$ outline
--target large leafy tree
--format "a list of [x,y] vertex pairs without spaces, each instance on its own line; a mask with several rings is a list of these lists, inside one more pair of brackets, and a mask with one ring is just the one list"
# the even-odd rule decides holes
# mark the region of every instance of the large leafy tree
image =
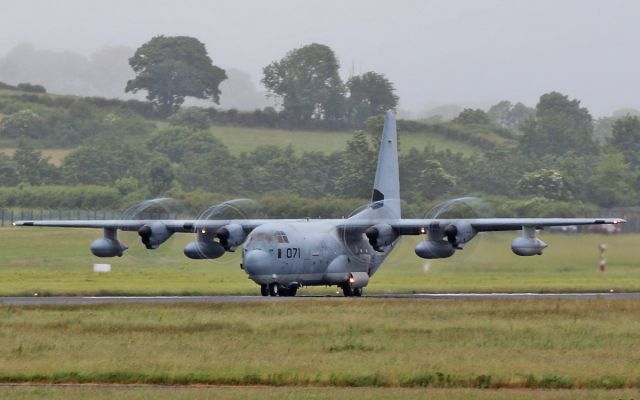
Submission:
[[339,121],[344,118],[345,110],[344,97],[345,87],[338,73],[339,63],[332,49],[325,45],[314,43],[291,51],[279,61],[275,61],[263,68],[264,75],[262,82],[267,89],[270,95],[281,98],[284,113],[289,121],[299,126],[308,126],[311,120]]
[[368,118],[372,116],[381,114],[388,110],[395,109],[398,103],[398,96],[394,94],[395,90],[393,84],[383,74],[379,74],[375,72],[367,72],[361,75],[354,76],[347,81],[346,86],[349,93],[349,97],[347,101],[349,119],[352,124],[359,127],[363,126]]
[[136,50],[134,56],[129,59],[129,63],[137,75],[134,80],[128,80],[125,91],[136,93],[139,89],[148,91],[147,99],[153,102],[164,115],[168,115],[180,106],[188,96],[203,99],[209,99],[218,104],[220,95],[219,84],[227,78],[224,70],[214,65],[205,48],[204,44],[192,37],[180,36],[174,37],[156,36]]
[[571,194],[568,190],[565,184],[564,178],[560,172],[556,170],[543,168],[543,169],[525,173],[522,178],[518,183],[518,189],[524,194],[529,194],[538,196],[542,196],[548,199],[559,200],[571,200]]
[[347,148],[342,155],[342,171],[341,175],[337,177],[335,184],[336,191],[339,196],[365,199],[371,195],[372,187],[376,165],[376,158],[374,149],[370,146],[368,138],[363,132],[360,131],[355,133],[352,139],[347,142]]
[[568,96],[555,92],[542,95],[536,107],[535,118],[526,120],[522,125],[523,136],[520,143],[523,152],[536,157],[547,155],[563,155],[571,151],[589,154],[597,153],[597,144],[592,140],[593,130],[592,117],[586,108],[580,106],[580,101],[574,99],[570,100]]
[[520,134],[520,127],[523,122],[529,118],[533,117],[535,114],[535,110],[524,105],[523,103],[519,102],[514,105],[510,102],[505,100],[494,105],[488,110],[487,114],[489,118],[493,122],[499,126],[508,129],[513,132]]
[[640,169],[640,118],[628,115],[624,117],[616,120],[613,124],[613,136],[609,141],[611,146],[623,154],[626,162],[630,164],[636,170]]
[[604,207],[609,207],[624,206],[630,204],[634,197],[633,185],[634,175],[630,170],[629,165],[624,162],[624,158],[622,154],[606,154],[601,159],[595,169],[595,173],[590,182],[591,190],[591,200]]

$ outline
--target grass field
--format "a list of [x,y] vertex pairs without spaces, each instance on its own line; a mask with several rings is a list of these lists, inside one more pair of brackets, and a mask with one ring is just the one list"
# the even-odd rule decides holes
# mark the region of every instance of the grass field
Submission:
[[[632,399],[640,397],[640,301],[615,299],[479,300],[418,300],[337,298],[294,302],[183,304],[112,304],[77,306],[0,306],[0,382],[54,384],[40,387],[0,387],[0,398],[159,399],[242,399],[250,398],[371,399],[510,399],[514,397],[528,399]],[[517,258],[508,248],[514,234],[483,234],[451,259],[426,262],[413,255],[414,240],[405,240],[369,284],[368,293],[474,291],[615,291],[640,290],[639,235],[542,235],[550,245],[542,257]],[[153,253],[140,248],[135,233],[120,237],[132,247],[124,258],[111,260],[113,273],[93,274],[92,263],[105,261],[91,256],[88,247],[101,231],[24,228],[0,229],[0,294],[152,294],[257,293],[257,288],[239,268],[237,254],[217,261],[192,261],[180,254],[190,235],[182,235]],[[607,242],[608,271],[598,272],[598,243]],[[303,288],[299,294],[335,294],[335,288]],[[94,386],[98,383],[159,386]],[[81,387],[56,386],[65,383],[89,384]]]
[[0,382],[79,383],[110,383],[180,385],[196,384],[407,388],[418,387],[471,389],[619,389],[640,387],[640,301],[607,299],[577,300],[444,300],[425,301],[368,299],[364,298],[289,302],[186,304],[159,305],[121,304],[78,306],[0,306]]
[[[210,131],[229,148],[231,153],[236,155],[242,152],[249,152],[262,145],[275,145],[282,149],[291,145],[296,152],[316,151],[326,153],[345,150],[347,141],[354,137],[352,132],[325,132],[252,128],[225,126],[214,126]],[[448,149],[454,152],[460,152],[467,155],[479,152],[480,149],[460,141],[447,139],[440,136],[421,133],[407,133],[399,132],[400,152],[406,152],[413,148],[422,149],[429,144],[440,150]]]
[[[345,132],[290,131],[286,130],[252,128],[225,126],[211,127],[211,133],[225,144],[233,155],[238,155],[243,152],[250,152],[260,146],[273,145],[283,148],[291,145],[295,152],[299,153],[313,151],[327,153],[345,150],[347,141],[353,137],[353,133]],[[450,150],[468,155],[478,153],[480,149],[460,141],[450,140],[440,136],[415,133],[401,133],[400,142],[400,152],[406,152],[413,148],[422,149],[429,144],[439,150]],[[72,149],[42,149],[43,157],[49,157],[52,164],[59,166]],[[0,148],[0,153],[12,157],[15,152],[15,147]],[[134,138],[130,140],[132,145],[143,145],[145,138]]]
[[[2,228],[0,234],[0,295],[93,294],[257,294],[258,288],[239,268],[239,253],[228,254],[217,260],[189,260],[182,253],[183,246],[194,238],[190,235],[177,235],[155,252],[144,249],[135,233],[121,234],[121,239],[131,247],[122,258],[100,259],[92,256],[89,250],[90,242],[103,234],[100,230],[33,228]],[[449,259],[428,261],[419,258],[412,252],[418,238],[405,238],[369,283],[366,293],[459,292],[528,291],[535,292],[576,291],[640,291],[640,235],[631,234],[618,236],[543,234],[542,238],[550,244],[543,256],[519,257],[511,253],[510,242],[518,233],[482,234]],[[608,264],[605,274],[598,271],[599,252],[598,245],[604,241],[608,246],[607,254]],[[302,288],[300,294],[335,294],[335,288]],[[92,273],[93,263],[112,263],[112,273]]]
[[[43,158],[48,158],[51,163],[56,166],[60,166],[65,157],[72,151],[69,149],[45,149],[41,150]],[[0,153],[12,157],[15,153],[16,148],[0,148]]]

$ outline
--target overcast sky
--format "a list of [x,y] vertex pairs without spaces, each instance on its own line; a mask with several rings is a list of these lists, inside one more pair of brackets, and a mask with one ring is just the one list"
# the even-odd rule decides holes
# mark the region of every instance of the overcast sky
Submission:
[[484,105],[507,99],[534,105],[542,93],[557,90],[580,100],[596,115],[606,115],[621,107],[640,108],[640,51],[640,1],[537,0],[533,1],[501,0],[438,1],[312,0],[224,1],[184,0],[180,1],[110,0],[104,2],[81,0],[0,0],[0,10],[3,16],[0,26],[0,57],[20,43],[29,42],[39,49],[76,51],[87,56],[106,45],[123,45],[136,48],[156,34],[193,36],[204,42],[216,65],[239,68],[250,73],[257,84],[263,66],[281,57],[290,49],[313,42],[328,44],[341,60],[343,78],[354,68],[356,73],[372,70],[386,74],[396,85],[402,108],[418,112],[432,106],[454,103],[466,105]]

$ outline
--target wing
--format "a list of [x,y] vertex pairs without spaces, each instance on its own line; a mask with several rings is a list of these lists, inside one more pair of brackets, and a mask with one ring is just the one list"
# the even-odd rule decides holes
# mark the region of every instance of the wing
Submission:
[[262,220],[239,219],[235,220],[67,220],[17,221],[12,224],[16,226],[76,228],[100,228],[104,230],[103,237],[95,240],[91,245],[91,252],[98,257],[108,257],[121,256],[128,247],[117,239],[117,231],[137,231],[143,243],[147,249],[156,249],[175,233],[196,233],[197,239],[186,246],[184,252],[187,257],[197,259],[221,257],[226,251],[233,251],[245,241],[249,233],[257,227],[272,220]]
[[235,224],[242,226],[245,231],[249,232],[259,226],[272,220],[257,219],[253,220],[248,219],[244,220],[47,220],[17,221],[12,224],[16,226],[50,227],[73,228],[80,228],[109,229],[127,231],[139,231],[144,225],[154,225],[161,224],[169,231],[173,233],[192,233],[202,230],[217,230],[226,225]]
[[526,228],[542,229],[546,227],[557,226],[580,225],[621,224],[627,222],[623,219],[617,218],[506,218],[484,218],[480,219],[443,219],[439,220],[429,219],[404,219],[390,224],[400,235],[416,235],[426,233],[429,229],[444,227],[451,225],[457,226],[462,225],[470,226],[477,232],[502,231],[511,231]]

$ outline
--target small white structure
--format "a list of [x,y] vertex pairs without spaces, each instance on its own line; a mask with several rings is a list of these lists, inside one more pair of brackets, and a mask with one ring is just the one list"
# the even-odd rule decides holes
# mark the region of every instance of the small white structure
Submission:
[[111,271],[111,264],[94,264],[93,267],[93,271],[97,273],[107,273]]

